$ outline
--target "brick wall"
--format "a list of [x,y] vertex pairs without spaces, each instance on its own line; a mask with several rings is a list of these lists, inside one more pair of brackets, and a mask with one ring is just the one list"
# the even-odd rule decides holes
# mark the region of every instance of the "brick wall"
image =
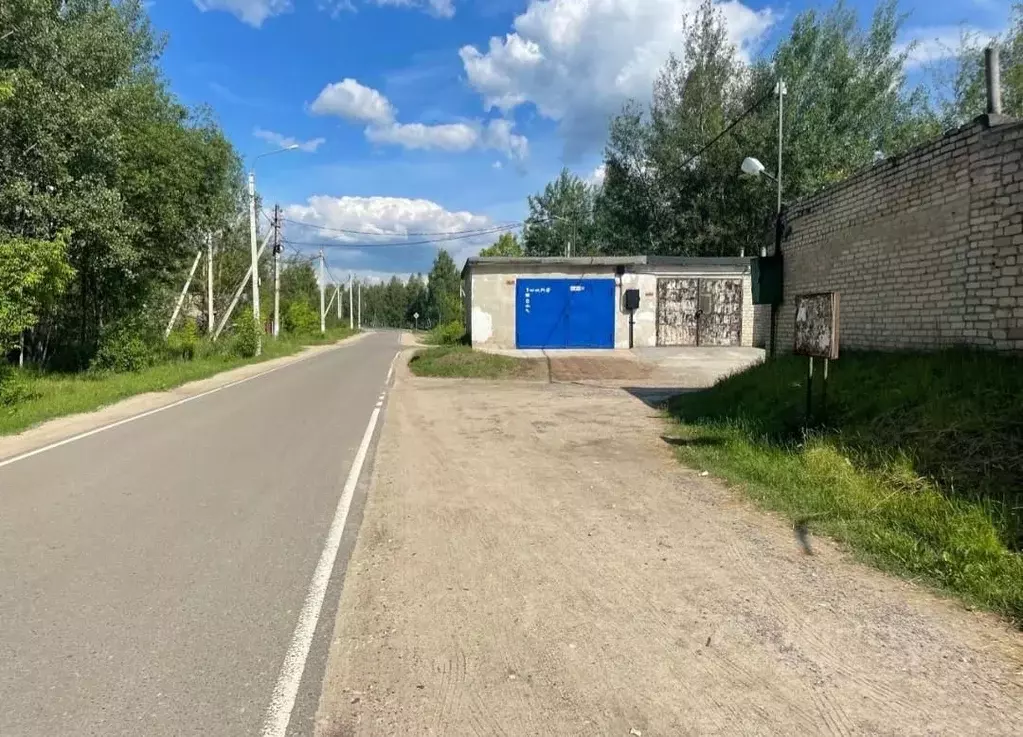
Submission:
[[961,344],[1004,350],[1023,350],[1023,123],[1002,118],[989,120],[985,117],[922,147],[881,162],[787,209],[783,242],[786,302],[780,307],[777,337],[779,351],[792,349],[795,294],[832,290],[840,293],[840,343],[844,348],[926,350]]

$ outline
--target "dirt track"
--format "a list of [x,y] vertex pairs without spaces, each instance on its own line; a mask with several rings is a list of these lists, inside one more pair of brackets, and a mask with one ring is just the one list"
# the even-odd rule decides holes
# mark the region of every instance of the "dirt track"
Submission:
[[344,588],[318,719],[318,736],[383,735],[548,735],[673,737],[691,735],[1023,735],[1023,638],[994,617],[972,613],[912,586],[856,564],[831,546],[816,540],[817,557],[800,555],[787,525],[752,508],[715,482],[678,466],[659,436],[662,426],[654,411],[625,392],[576,385],[492,383],[413,379],[403,367],[389,401],[365,516]]

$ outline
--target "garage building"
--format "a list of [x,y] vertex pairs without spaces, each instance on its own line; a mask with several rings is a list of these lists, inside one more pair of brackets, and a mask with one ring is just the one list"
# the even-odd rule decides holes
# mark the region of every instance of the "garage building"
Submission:
[[[473,347],[488,349],[629,349],[631,337],[633,347],[672,346],[764,346],[770,312],[752,303],[750,258],[701,258],[634,256],[626,257],[537,258],[523,257],[478,257],[468,259],[462,273],[466,320]],[[638,300],[638,307],[629,310],[628,299]]]

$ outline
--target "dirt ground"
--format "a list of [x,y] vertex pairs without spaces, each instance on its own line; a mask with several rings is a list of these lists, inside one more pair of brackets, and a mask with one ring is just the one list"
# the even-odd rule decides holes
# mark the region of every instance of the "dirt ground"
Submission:
[[857,564],[837,548],[817,539],[815,557],[802,556],[787,524],[754,508],[711,479],[678,465],[660,435],[663,421],[647,405],[622,390],[574,384],[413,379],[400,364],[384,422],[364,519],[342,595],[317,723],[318,737],[373,735],[613,736],[676,737],[683,735],[1023,735],[1023,636],[995,617],[974,613],[912,585]]

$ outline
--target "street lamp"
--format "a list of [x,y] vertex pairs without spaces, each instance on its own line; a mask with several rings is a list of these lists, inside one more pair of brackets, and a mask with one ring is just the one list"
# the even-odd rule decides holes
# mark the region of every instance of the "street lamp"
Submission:
[[255,161],[264,157],[298,149],[299,144],[293,144],[274,151],[261,154],[252,158],[248,181],[250,233],[250,251],[252,275],[252,306],[257,338],[256,349],[256,356],[261,356],[263,327],[261,321],[259,294],[257,231],[255,200],[255,175],[254,171]]

